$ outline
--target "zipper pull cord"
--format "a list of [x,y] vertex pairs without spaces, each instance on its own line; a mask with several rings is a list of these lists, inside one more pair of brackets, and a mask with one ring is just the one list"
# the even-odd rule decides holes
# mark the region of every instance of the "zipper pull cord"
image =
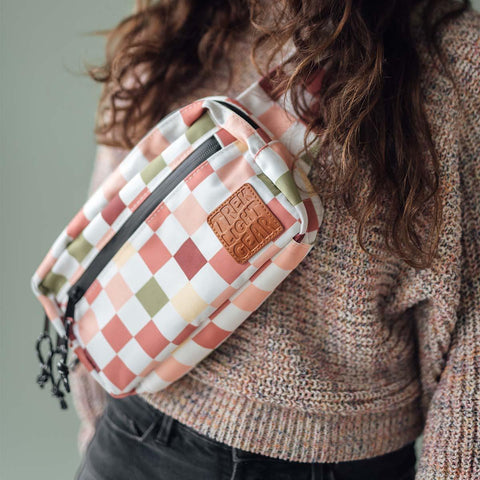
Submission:
[[72,318],[67,316],[65,323],[66,333],[62,343],[61,343],[59,347],[59,351],[62,356],[60,361],[58,362],[57,367],[63,384],[65,389],[69,394],[70,388],[68,376],[69,374],[69,365],[68,367],[67,362],[69,343],[69,338],[72,322]]
[[[51,394],[59,399],[61,408],[66,410],[68,406],[65,399],[65,392],[69,393],[70,392],[69,373],[69,366],[67,362],[69,347],[69,343],[74,317],[75,304],[83,294],[82,289],[78,286],[74,286],[69,293],[64,318],[65,335],[62,336],[57,333],[56,338],[56,347],[53,349],[53,341],[49,331],[50,329],[50,321],[46,313],[44,319],[44,327],[43,331],[36,341],[36,349],[37,355],[40,365],[40,373],[36,379],[38,385],[43,388],[50,379],[52,385]],[[56,355],[61,356],[56,364],[58,375],[57,379],[54,378],[53,361]],[[42,352],[42,345],[47,343],[47,351],[45,355]],[[66,391],[62,392],[62,387]]]
[[[43,389],[45,385],[48,381],[51,375],[51,357],[53,350],[53,344],[52,339],[50,335],[49,330],[50,321],[47,315],[45,313],[44,320],[44,327],[43,331],[37,339],[35,344],[37,355],[40,365],[40,372],[37,376],[36,383]],[[45,358],[42,352],[42,344],[47,343],[48,352],[47,353],[47,357]]]
[[66,393],[70,393],[69,374],[69,368],[67,362],[69,347],[69,342],[71,327],[73,322],[73,318],[76,299],[74,295],[69,295],[65,312],[64,319],[65,335],[61,337],[57,335],[57,343],[56,347],[52,352],[50,360],[52,360],[55,355],[59,355],[60,359],[56,364],[59,376],[55,381],[52,369],[50,377],[52,382],[52,395],[58,398],[60,403],[61,409],[67,409],[68,406],[65,400],[65,394],[62,390],[62,386]]

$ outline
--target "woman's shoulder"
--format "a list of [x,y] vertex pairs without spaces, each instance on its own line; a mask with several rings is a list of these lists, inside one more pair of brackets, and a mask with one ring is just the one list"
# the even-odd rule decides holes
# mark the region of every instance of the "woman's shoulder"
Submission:
[[477,96],[480,76],[480,13],[470,7],[458,16],[447,23],[439,29],[439,41],[441,49],[445,54],[445,59],[447,66],[451,66],[458,74],[462,74],[458,80],[472,80],[477,85]]
[[[468,90],[473,87],[476,91],[478,97],[478,87],[480,80],[480,13],[472,8],[468,8],[456,16],[440,24],[437,34],[439,48],[446,66],[451,73],[453,79]],[[426,33],[417,23],[414,28],[414,33],[416,37],[420,59],[424,70],[428,71],[430,77],[436,73],[447,77],[444,67],[439,60],[434,50],[428,48],[428,41]]]
[[452,47],[463,46],[463,48],[474,47],[477,49],[477,57],[480,38],[480,12],[479,12],[471,7],[469,7],[457,16],[444,24],[440,29],[441,42],[445,48],[452,50]]
[[425,32],[419,27],[414,28],[414,34],[417,38],[417,48],[420,60],[422,92],[427,114],[436,131],[448,134],[448,138],[454,139],[454,131],[463,130],[462,126],[480,132],[480,13],[472,9],[468,8],[457,16],[440,25],[437,34],[439,49],[443,58],[443,65],[433,47],[429,48]]

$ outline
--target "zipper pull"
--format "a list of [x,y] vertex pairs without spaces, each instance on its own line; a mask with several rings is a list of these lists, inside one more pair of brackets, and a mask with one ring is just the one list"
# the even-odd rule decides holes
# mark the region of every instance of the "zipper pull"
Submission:
[[[68,292],[68,296],[67,309],[68,310],[70,304],[73,303],[73,308],[75,303],[77,303],[79,299],[83,296],[84,292],[83,288],[79,285],[74,285]],[[65,316],[66,315],[67,317],[67,310]]]
[[[49,331],[50,321],[45,312],[44,317],[44,327],[43,331],[37,339],[35,345],[37,356],[40,366],[40,372],[37,376],[36,381],[40,388],[43,388],[50,378],[50,371],[51,369],[50,360],[53,350],[53,343]],[[41,352],[47,348],[47,352]],[[44,347],[45,343],[47,347]]]
[[57,370],[60,377],[56,382],[52,380],[52,395],[60,399],[60,405],[62,409],[66,409],[67,405],[64,397],[64,393],[60,390],[60,384],[63,384],[64,389],[68,393],[70,392],[69,375],[69,366],[67,362],[71,329],[74,321],[74,312],[76,302],[80,299],[83,294],[83,290],[78,286],[74,286],[69,293],[64,318],[65,335],[61,337],[61,341],[57,346],[54,352],[60,354],[61,358],[57,363]]
[[81,289],[76,285],[72,290],[69,296],[64,317],[65,335],[62,342],[59,347],[58,350],[61,355],[61,358],[57,364],[57,369],[66,392],[70,392],[70,388],[68,376],[69,374],[69,368],[67,361],[71,328],[74,320],[74,313],[76,301],[80,298],[82,294]]

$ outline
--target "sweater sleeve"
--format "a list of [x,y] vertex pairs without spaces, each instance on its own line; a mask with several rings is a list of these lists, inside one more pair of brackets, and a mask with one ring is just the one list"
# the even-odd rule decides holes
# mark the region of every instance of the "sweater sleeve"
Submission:
[[[480,50],[470,48],[473,44],[480,45],[477,41],[466,46],[467,40],[462,36],[462,48],[466,48],[470,54],[462,57],[466,59],[457,73],[461,86],[461,94],[465,109],[465,117],[458,132],[458,171],[460,202],[461,248],[458,302],[448,348],[438,382],[427,410],[422,452],[418,461],[417,480],[480,480],[480,97],[479,93],[480,77]],[[438,337],[438,330],[431,329],[433,341]],[[475,22],[480,25],[478,16]],[[475,38],[480,38],[477,31]]]
[[[102,413],[106,403],[106,392],[90,374],[85,367],[80,362],[71,370],[71,384],[72,398],[75,409],[80,420],[80,426],[77,438],[77,447],[80,454],[83,455],[95,431],[96,422]],[[129,151],[103,145],[98,145],[96,151],[95,160],[90,182],[88,193],[88,197],[99,187],[108,176],[118,165]]]
[[445,364],[428,410],[425,424],[422,453],[418,463],[417,480],[471,480],[480,479],[480,171],[478,160],[464,174],[464,205],[462,220],[464,228],[461,241],[463,253],[461,282],[460,287],[460,300],[456,322]]

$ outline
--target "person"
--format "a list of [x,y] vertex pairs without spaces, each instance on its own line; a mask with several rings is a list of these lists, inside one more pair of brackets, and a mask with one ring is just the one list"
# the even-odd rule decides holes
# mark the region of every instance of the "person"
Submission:
[[[480,478],[480,16],[466,0],[391,0],[387,2],[343,0],[164,0],[137,2],[136,10],[108,33],[105,65],[89,68],[91,77],[104,84],[95,127],[98,147],[90,188],[93,192],[149,129],[174,109],[207,95],[236,95],[282,60],[290,73],[274,86],[282,94],[289,90],[295,110],[324,141],[312,156],[310,177],[326,208],[315,246],[305,260],[226,341],[186,375],[162,391],[119,398],[109,397],[79,363],[71,374],[74,402],[82,423],[77,443],[83,455],[76,479],[265,479],[472,480]],[[316,109],[302,100],[302,89],[307,76],[324,69]],[[422,453],[416,459],[413,442],[423,433]]]

